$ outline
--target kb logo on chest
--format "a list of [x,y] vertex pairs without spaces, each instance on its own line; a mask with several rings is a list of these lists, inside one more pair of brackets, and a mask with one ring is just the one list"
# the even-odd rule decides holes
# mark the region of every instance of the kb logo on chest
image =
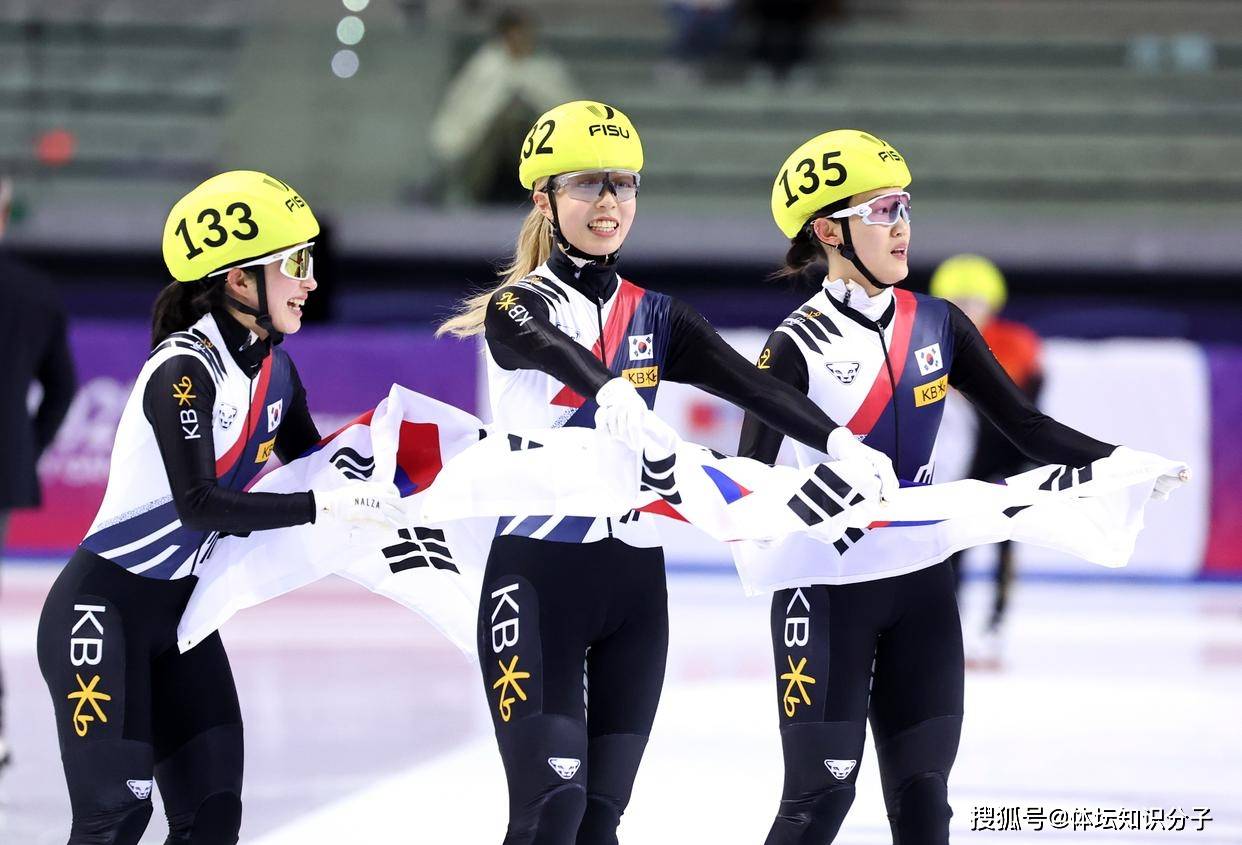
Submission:
[[914,399],[916,407],[921,407],[941,401],[946,397],[948,389],[947,374],[932,382],[914,387]]

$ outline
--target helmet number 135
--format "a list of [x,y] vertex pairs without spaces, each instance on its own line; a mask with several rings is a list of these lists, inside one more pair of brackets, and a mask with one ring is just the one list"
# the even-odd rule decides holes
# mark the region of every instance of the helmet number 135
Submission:
[[[803,175],[803,180],[797,186],[798,192],[804,195],[811,195],[818,190],[821,184],[821,170],[823,184],[832,187],[841,185],[847,179],[847,171],[843,164],[830,160],[841,155],[840,151],[823,152],[821,168],[817,172],[815,160],[809,157],[801,160],[794,166],[795,170]],[[787,208],[793,206],[798,199],[791,188],[789,169],[787,168],[780,173],[779,180],[785,190],[785,204]]]

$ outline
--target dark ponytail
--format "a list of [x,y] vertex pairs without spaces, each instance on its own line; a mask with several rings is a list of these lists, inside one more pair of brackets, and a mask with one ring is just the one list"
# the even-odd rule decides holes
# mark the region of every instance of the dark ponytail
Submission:
[[826,263],[826,249],[830,248],[815,235],[812,224],[815,220],[850,207],[851,197],[846,197],[822,208],[811,216],[793,239],[785,257],[783,266],[768,277],[773,280],[780,280],[800,277],[809,268],[820,263]]
[[824,246],[815,235],[809,225],[798,232],[785,255],[783,266],[771,274],[770,279],[779,280],[800,277],[808,268],[825,261]]
[[194,282],[171,282],[161,291],[153,307],[151,344],[152,349],[173,333],[187,329],[215,307],[224,305],[224,277],[213,277]]

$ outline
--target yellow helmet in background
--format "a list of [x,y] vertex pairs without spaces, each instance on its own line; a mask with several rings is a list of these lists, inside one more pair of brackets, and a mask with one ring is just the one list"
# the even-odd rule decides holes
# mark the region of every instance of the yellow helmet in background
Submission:
[[239,170],[222,173],[203,182],[178,201],[169,213],[163,232],[162,251],[166,265],[173,278],[181,282],[195,281],[214,273],[311,240],[319,234],[319,225],[309,206],[288,184],[262,172]]
[[519,179],[524,188],[531,189],[538,179],[565,173],[590,170],[625,170],[640,172],[643,164],[643,153],[639,135],[628,117],[614,108],[603,103],[591,101],[573,101],[553,108],[538,118],[527,135],[519,154]]
[[777,174],[771,193],[771,209],[776,224],[787,237],[794,238],[812,216],[826,206],[857,194],[885,187],[906,188],[912,179],[904,158],[888,143],[868,133],[851,129],[826,132],[804,143],[789,156]]
[[980,299],[986,302],[993,311],[999,311],[1007,300],[1007,288],[1003,274],[993,262],[982,256],[971,254],[961,254],[949,258],[940,264],[934,272],[930,284],[930,295],[951,300]]

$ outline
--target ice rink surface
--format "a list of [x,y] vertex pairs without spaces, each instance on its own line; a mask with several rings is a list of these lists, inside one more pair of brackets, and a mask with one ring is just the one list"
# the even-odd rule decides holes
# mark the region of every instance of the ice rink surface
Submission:
[[[1242,584],[1136,584],[1107,573],[1095,580],[1017,583],[1001,671],[968,673],[965,733],[950,785],[955,841],[1019,843],[1173,842],[1242,843]],[[506,792],[477,668],[416,616],[347,582],[331,580],[242,614],[224,630],[246,721],[246,786],[242,842],[257,845],[497,845],[504,835]],[[697,574],[677,570],[670,576],[671,648],[663,701],[620,839],[626,845],[761,845],[777,805],[782,779],[766,600],[745,598],[731,573]],[[48,696],[33,655],[38,612],[56,570],[53,566],[9,564],[0,573],[0,648],[7,690],[7,734],[16,762],[0,776],[0,844],[39,845],[65,842],[70,818]],[[971,831],[978,808],[1055,809],[1211,809],[1204,831],[1076,832],[1071,830]],[[871,748],[867,748],[853,808],[838,843],[890,842]],[[963,602],[970,629],[987,601],[985,582],[974,581]],[[159,805],[143,843],[162,843],[166,830]]]

